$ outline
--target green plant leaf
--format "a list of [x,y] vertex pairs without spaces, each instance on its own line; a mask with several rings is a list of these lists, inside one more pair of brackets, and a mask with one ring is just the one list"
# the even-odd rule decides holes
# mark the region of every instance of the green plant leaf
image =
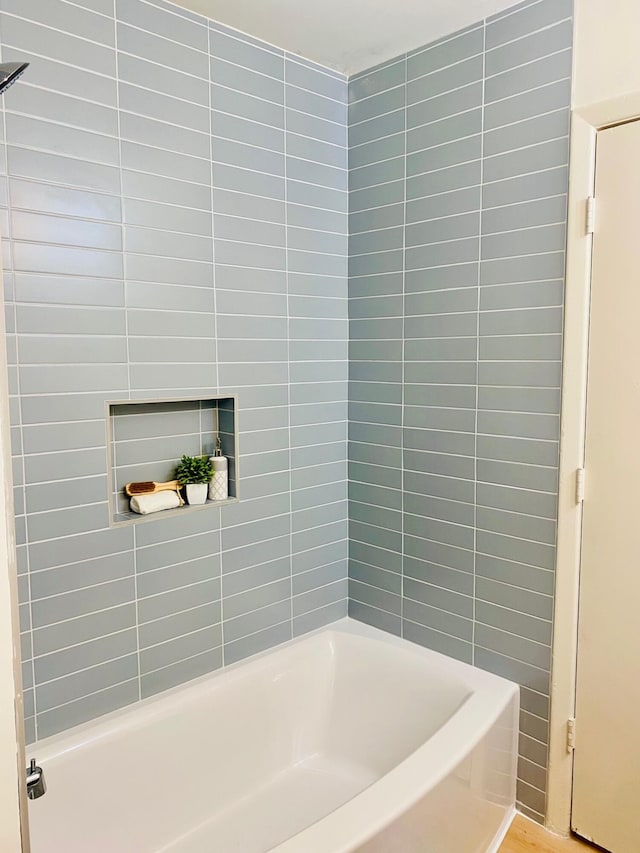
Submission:
[[211,480],[213,473],[213,468],[207,456],[198,456],[194,457],[183,455],[175,470],[175,478],[181,485],[192,484],[202,484],[207,483]]

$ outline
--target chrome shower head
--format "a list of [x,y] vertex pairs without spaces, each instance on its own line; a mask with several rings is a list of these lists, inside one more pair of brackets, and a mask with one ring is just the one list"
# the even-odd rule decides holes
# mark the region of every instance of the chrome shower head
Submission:
[[28,67],[29,63],[11,62],[0,64],[0,94],[2,94],[21,76]]

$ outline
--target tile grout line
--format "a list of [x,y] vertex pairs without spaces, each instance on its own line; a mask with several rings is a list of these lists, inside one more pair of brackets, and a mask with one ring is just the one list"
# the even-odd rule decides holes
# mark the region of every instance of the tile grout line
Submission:
[[138,690],[138,700],[142,700],[142,675],[141,654],[140,631],[140,617],[139,613],[140,603],[140,599],[138,593],[137,551],[136,526],[132,524],[133,554],[134,590],[135,602],[135,612],[136,644],[137,666],[138,674],[137,678]]
[[403,86],[404,104],[403,114],[404,132],[403,171],[402,241],[402,314],[401,327],[402,349],[401,360],[400,421],[400,515],[402,527],[400,541],[400,636],[404,638],[405,632],[405,492],[405,466],[404,462],[405,444],[405,406],[406,384],[406,310],[407,296],[406,289],[407,245],[407,204],[408,140],[409,136],[408,121],[409,108],[408,103],[408,54],[404,53],[404,82]]
[[471,647],[472,663],[476,664],[476,633],[477,621],[476,617],[477,585],[478,527],[478,454],[479,398],[480,332],[480,316],[482,253],[482,215],[484,171],[485,108],[486,70],[486,41],[487,23],[486,18],[482,24],[483,49],[482,54],[482,85],[480,150],[480,187],[478,229],[478,251],[477,274],[476,309],[476,361],[475,406],[474,455],[473,520],[473,585],[472,608],[472,643]]
[[[211,23],[207,20],[208,91],[209,123],[210,184],[211,188],[210,198],[211,210],[210,222],[211,228],[213,292],[213,323],[215,343],[215,361],[216,391],[220,395],[220,369],[218,327],[218,293],[216,269],[215,232],[215,171],[214,148],[215,140],[213,124],[214,110],[213,92],[212,33]],[[220,576],[220,604],[221,666],[225,667],[225,630],[224,597],[222,593],[223,562],[224,558],[223,543],[223,523],[222,508],[217,511],[218,521],[218,554],[216,558],[219,564]],[[219,409],[216,405],[216,426],[219,434]],[[235,411],[235,418],[239,416],[239,411]],[[235,423],[236,433],[239,427]]]
[[115,75],[114,79],[116,100],[114,106],[118,138],[118,159],[117,170],[118,174],[121,238],[121,250],[115,254],[121,254],[122,262],[123,290],[124,303],[123,307],[124,321],[124,334],[126,350],[127,376],[127,397],[131,400],[131,368],[128,307],[128,295],[127,255],[126,246],[127,238],[125,221],[122,154],[121,112],[120,105],[120,86],[119,65],[118,32],[117,0],[113,0],[114,51],[114,65]]
[[[347,306],[347,358],[346,363],[347,383],[347,404],[345,460],[345,480],[347,505],[346,512],[347,529],[346,566],[347,596],[347,617],[351,616],[351,586],[352,578],[351,531],[352,527],[351,504],[351,450],[353,437],[350,413],[352,385],[351,355],[352,301],[351,276],[350,266],[352,243],[352,211],[348,209],[346,219],[347,249],[347,271],[346,284]],[[350,193],[352,166],[352,148],[350,142],[351,129],[349,117],[351,79],[347,76],[346,85],[346,99],[347,107],[345,133],[346,137],[347,179],[347,186],[350,199]]]
[[[116,115],[118,138],[118,175],[120,198],[121,248],[124,304],[123,308],[124,320],[124,335],[126,348],[127,370],[127,398],[131,400],[131,368],[128,309],[128,286],[125,217],[123,201],[124,197],[122,173],[122,147],[120,95],[117,0],[113,0],[114,60],[115,75],[114,79],[116,99],[114,108]],[[138,700],[142,699],[140,642],[139,631],[139,601],[137,591],[136,533],[134,526],[131,534],[135,609],[137,686]],[[117,473],[116,456],[116,446],[113,442],[113,471]],[[109,500],[107,510],[111,514],[112,508]]]
[[287,119],[288,111],[288,67],[289,55],[286,51],[283,57],[283,95],[284,169],[284,250],[285,276],[287,344],[286,348],[287,356],[287,442],[289,489],[289,585],[290,609],[289,632],[291,639],[294,635],[293,555],[294,551],[292,469],[291,381],[291,299],[290,292],[289,259],[290,254],[288,220],[289,182],[288,123]]

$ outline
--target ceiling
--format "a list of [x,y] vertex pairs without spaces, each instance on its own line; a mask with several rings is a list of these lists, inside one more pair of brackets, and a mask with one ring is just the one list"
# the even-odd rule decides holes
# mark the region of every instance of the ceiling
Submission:
[[282,48],[349,75],[353,74],[448,34],[516,4],[517,0],[173,0],[178,4]]

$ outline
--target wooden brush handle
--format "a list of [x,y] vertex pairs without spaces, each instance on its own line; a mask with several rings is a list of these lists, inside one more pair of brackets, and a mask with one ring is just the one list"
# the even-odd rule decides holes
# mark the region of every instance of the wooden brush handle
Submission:
[[167,482],[159,483],[152,481],[140,481],[126,484],[125,489],[128,496],[137,496],[156,493],[162,491],[176,491],[180,488],[177,480]]
[[160,483],[154,483],[153,493],[164,491],[175,491],[179,489],[179,484],[177,480]]

